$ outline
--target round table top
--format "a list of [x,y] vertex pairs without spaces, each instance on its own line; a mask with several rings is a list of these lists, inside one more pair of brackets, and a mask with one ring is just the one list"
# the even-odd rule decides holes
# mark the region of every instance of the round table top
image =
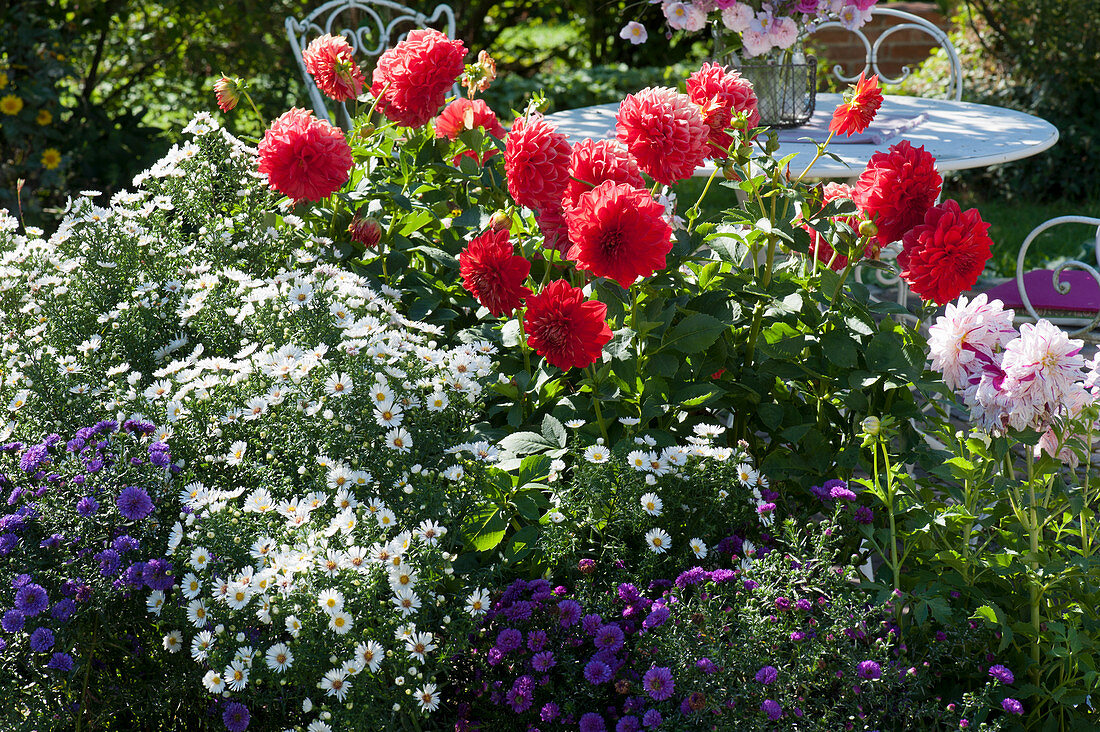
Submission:
[[[1041,118],[1011,109],[976,103],[893,95],[886,95],[878,115],[893,117],[925,117],[919,124],[878,144],[831,142],[828,150],[841,158],[839,162],[823,156],[814,165],[810,178],[855,178],[863,170],[873,153],[906,138],[915,146],[922,146],[936,158],[936,167],[940,172],[989,166],[1035,155],[1053,146],[1060,136],[1056,127]],[[613,103],[557,112],[546,117],[574,143],[586,138],[599,139],[614,138],[618,103]],[[776,159],[795,153],[799,155],[791,163],[791,170],[798,172],[811,160],[816,151],[816,143],[781,140]],[[816,109],[832,111],[842,100],[842,95],[833,93],[817,94]],[[709,163],[697,169],[695,176],[709,176],[715,168]],[[796,129],[784,131],[784,138],[798,134]]]

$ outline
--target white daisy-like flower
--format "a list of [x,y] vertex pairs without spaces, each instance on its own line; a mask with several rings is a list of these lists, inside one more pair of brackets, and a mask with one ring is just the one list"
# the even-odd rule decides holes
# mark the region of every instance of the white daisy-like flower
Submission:
[[251,587],[243,587],[238,585],[231,588],[225,597],[225,601],[230,608],[234,610],[242,610],[248,605],[252,597]]
[[332,729],[330,725],[320,719],[312,721],[307,728],[307,732],[332,732]]
[[402,427],[398,427],[388,431],[385,436],[386,443],[390,448],[402,453],[408,453],[413,443],[410,433]]
[[247,686],[249,678],[249,670],[244,662],[240,660],[235,660],[224,670],[223,675],[227,687],[233,691],[241,691]]
[[466,608],[471,616],[477,617],[486,613],[489,606],[489,594],[483,589],[478,588],[471,593],[467,599]]
[[423,520],[417,528],[416,533],[427,546],[435,546],[440,538],[444,536],[447,532],[447,528],[434,521],[428,520]]
[[663,501],[656,493],[647,493],[642,495],[641,500],[641,504],[644,511],[651,516],[660,516],[663,510]]
[[644,451],[638,450],[633,450],[626,456],[626,461],[628,465],[636,470],[645,470],[648,468],[649,462],[647,455]]
[[422,711],[433,712],[439,707],[441,697],[436,689],[436,685],[431,683],[427,683],[416,692],[417,701]]
[[585,425],[585,420],[579,419],[574,419],[564,422],[565,426],[574,429],[579,428]]
[[210,560],[210,552],[204,547],[199,546],[192,551],[190,557],[190,563],[195,569],[201,571],[206,568]]
[[584,458],[589,462],[595,464],[600,464],[608,462],[610,455],[609,450],[602,445],[592,445],[585,449],[584,454]]
[[617,420],[625,426],[635,426],[640,423],[640,419],[633,417],[621,417]]
[[444,392],[440,391],[435,391],[426,399],[426,405],[429,412],[440,412],[448,406],[449,402],[448,398]]
[[417,632],[410,638],[406,640],[406,649],[410,657],[422,663],[427,660],[427,654],[437,648],[432,633],[426,632]]
[[417,578],[417,573],[408,565],[402,564],[390,570],[389,579],[390,586],[394,591],[404,588],[414,588]]
[[176,653],[180,651],[183,645],[183,636],[180,630],[172,630],[163,637],[162,642],[163,648],[170,653]]
[[327,696],[334,696],[337,700],[342,702],[347,695],[350,688],[350,682],[347,678],[347,673],[342,669],[333,669],[325,674],[321,682],[321,689],[324,690]]
[[274,509],[275,503],[269,491],[264,488],[259,488],[250,493],[246,499],[243,506],[243,510],[247,512],[258,513],[265,513]]
[[239,465],[243,460],[247,447],[246,441],[235,441],[230,446],[229,452],[226,457],[226,463],[229,465]]
[[197,634],[192,642],[191,651],[192,658],[197,662],[205,661],[211,649],[215,643],[215,636],[209,631],[204,630]]
[[395,596],[392,601],[397,610],[405,617],[414,614],[421,606],[421,600],[412,590],[403,588],[395,593]]
[[297,638],[302,628],[302,625],[299,619],[294,615],[290,615],[285,620],[285,627],[292,637]]
[[344,597],[337,589],[326,589],[319,594],[317,602],[319,607],[326,612],[330,614],[343,610],[344,604]]
[[158,616],[160,615],[164,604],[165,598],[164,592],[160,590],[154,590],[147,599],[147,611],[151,614]]
[[337,635],[344,635],[351,630],[353,623],[353,619],[351,615],[341,610],[330,614],[329,628],[334,631]]
[[708,547],[701,539],[697,538],[690,539],[689,546],[697,559],[705,559],[708,553]]
[[550,521],[556,524],[562,523],[566,518],[564,514],[560,511],[555,509],[548,513],[547,515]]
[[375,406],[374,416],[377,424],[383,427],[396,427],[401,425],[404,419],[403,411],[401,407],[390,402],[383,402]]
[[220,694],[225,688],[226,684],[222,674],[210,669],[205,675],[202,680],[203,684],[208,691],[214,694]]
[[652,552],[656,554],[661,554],[667,551],[671,545],[671,538],[668,533],[659,528],[655,528],[646,533],[645,540]]
[[373,673],[377,672],[385,655],[385,650],[381,645],[375,641],[371,640],[357,646],[355,650],[355,657],[362,667],[369,669]]
[[293,655],[288,646],[284,643],[278,643],[269,648],[265,656],[265,663],[270,670],[281,673],[285,672],[292,664],[294,659]]
[[204,601],[196,599],[190,602],[186,612],[188,621],[195,627],[200,629],[206,626],[208,617],[206,607]]
[[751,487],[755,485],[757,481],[758,474],[752,467],[745,463],[741,463],[737,465],[736,469],[739,482],[745,487]]
[[354,385],[353,380],[347,374],[341,373],[334,373],[327,378],[324,384],[324,388],[327,393],[333,396],[344,396],[353,392]]

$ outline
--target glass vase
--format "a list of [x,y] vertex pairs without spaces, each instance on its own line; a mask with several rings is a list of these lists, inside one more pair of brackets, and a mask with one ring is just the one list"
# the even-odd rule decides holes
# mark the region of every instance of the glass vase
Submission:
[[741,75],[752,83],[757,97],[762,127],[789,128],[805,124],[813,115],[816,99],[816,58],[803,52],[800,42],[787,49],[774,49],[762,55],[746,59],[741,59],[736,50],[740,47],[733,33],[718,23],[713,26],[714,48],[714,61],[737,69]]

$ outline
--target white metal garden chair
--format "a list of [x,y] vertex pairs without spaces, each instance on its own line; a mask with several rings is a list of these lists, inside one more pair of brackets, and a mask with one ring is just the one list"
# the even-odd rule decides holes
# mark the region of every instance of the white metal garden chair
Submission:
[[[1100,277],[1100,218],[1086,216],[1068,215],[1050,219],[1033,229],[1025,239],[1018,254],[1015,278],[988,291],[987,296],[992,299],[1000,299],[1006,307],[1016,309],[1016,321],[1033,322],[1043,318],[1068,331],[1070,336],[1096,342],[1100,341]],[[1063,224],[1084,224],[1096,228],[1092,243],[1096,266],[1079,260],[1067,260],[1050,269],[1025,271],[1025,262],[1029,249],[1041,234]]]
[[[285,22],[286,35],[306,86],[311,103],[317,116],[333,122],[326,101],[305,66],[301,53],[312,39],[325,34],[342,35],[347,39],[357,56],[377,57],[387,49],[399,42],[414,28],[436,27],[451,38],[455,37],[455,16],[451,6],[439,4],[430,15],[418,11],[390,0],[330,0],[312,11],[302,20],[289,16]],[[341,124],[350,129],[351,117],[344,103],[337,105]],[[344,27],[344,23],[355,23],[355,28]]]

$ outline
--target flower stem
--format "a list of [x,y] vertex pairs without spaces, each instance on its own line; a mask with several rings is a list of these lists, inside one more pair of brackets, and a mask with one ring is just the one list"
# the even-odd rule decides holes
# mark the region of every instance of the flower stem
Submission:
[[268,126],[263,116],[259,111],[247,90],[241,90],[245,98],[246,98],[257,117],[260,123],[262,128],[266,129]]
[[594,366],[588,366],[592,382],[592,400],[594,409],[600,429],[602,435],[606,443],[609,442],[608,432],[602,415],[602,411],[600,405],[600,401],[597,394],[597,386],[596,371]]
[[819,145],[814,157],[806,168],[796,180],[796,183],[801,182],[805,177],[809,171],[821,156],[836,132],[831,131],[825,142]]

